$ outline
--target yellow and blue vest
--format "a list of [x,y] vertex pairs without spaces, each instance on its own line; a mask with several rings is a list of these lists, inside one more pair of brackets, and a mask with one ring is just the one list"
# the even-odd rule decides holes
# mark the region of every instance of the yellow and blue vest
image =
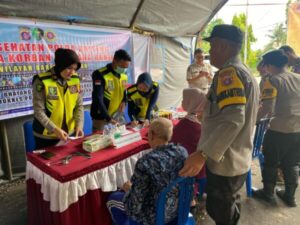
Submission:
[[[57,76],[50,71],[38,74],[38,78],[42,81],[45,90],[46,101],[45,106],[47,115],[50,119],[57,127],[62,128],[64,121],[67,128],[69,134],[73,133],[75,128],[75,122],[73,113],[76,106],[77,101],[80,94],[80,80],[78,74],[73,74],[65,87],[59,84],[57,80]],[[37,126],[35,126],[35,122],[33,128],[35,132],[40,133],[44,136],[55,138],[57,136],[53,133],[50,133],[45,127],[42,132],[36,127],[40,125],[38,121]]]
[[151,91],[148,95],[147,97],[143,96],[138,92],[136,84],[130,87],[127,89],[128,101],[133,101],[136,107],[138,107],[140,110],[138,114],[139,115],[135,115],[137,118],[142,119],[146,119],[146,116],[150,101],[152,94],[154,94],[158,86],[158,83],[153,81],[152,83],[152,87]]

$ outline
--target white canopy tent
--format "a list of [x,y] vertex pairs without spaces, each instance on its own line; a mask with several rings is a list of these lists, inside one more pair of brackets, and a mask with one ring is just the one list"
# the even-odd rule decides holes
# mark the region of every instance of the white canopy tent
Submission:
[[2,0],[0,3],[0,16],[34,18],[39,19],[61,21],[65,21],[102,26],[106,26],[130,29],[137,29],[143,31],[147,31],[169,37],[189,35],[195,35],[204,27],[215,14],[228,0],[112,0],[108,1],[102,0],[13,0]]
[[[187,84],[185,80],[186,69],[190,61],[190,57],[194,46],[192,40],[205,26],[216,13],[228,0],[0,0],[0,18],[17,19],[31,19],[37,22],[66,23],[83,26],[108,27],[129,30],[134,32],[133,37],[133,47],[135,70],[136,75],[145,71],[150,71],[154,79],[159,79],[161,90],[158,105],[162,107],[178,106],[181,101],[181,91]],[[28,117],[4,121],[0,121],[1,139],[4,147],[3,156],[6,163],[6,175],[11,180],[13,174],[11,170],[19,168],[24,168],[25,163],[24,150],[24,145],[18,137],[23,136],[22,129],[19,129]],[[8,140],[7,133],[14,133],[15,135]],[[0,176],[1,174],[1,159],[0,161]],[[15,156],[10,160],[10,155]],[[8,150],[11,145],[11,152]],[[5,30],[0,30],[0,32],[5,32]]]

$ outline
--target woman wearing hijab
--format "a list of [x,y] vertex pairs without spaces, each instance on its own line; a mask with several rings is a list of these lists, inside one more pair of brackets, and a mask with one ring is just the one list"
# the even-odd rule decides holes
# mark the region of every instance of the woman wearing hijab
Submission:
[[66,141],[71,134],[78,136],[83,136],[83,101],[80,92],[80,79],[76,71],[80,69],[81,65],[78,55],[73,50],[60,48],[55,51],[55,66],[48,71],[36,75],[33,79],[33,106],[34,112],[33,131],[37,149],[43,148],[49,146],[54,145],[61,140]]
[[[197,88],[188,88],[183,90],[183,94],[182,107],[188,114],[174,127],[171,142],[177,143],[181,145],[187,149],[189,155],[196,151],[198,143],[200,139],[201,133],[201,125],[200,121],[206,102],[206,91],[201,90]],[[206,177],[205,165],[197,176],[197,178],[201,178]]]
[[127,89],[128,101],[128,114],[132,122],[133,126],[137,125],[139,121],[143,123],[148,126],[152,111],[155,106],[159,93],[159,86],[157,82],[152,81],[151,75],[146,72],[139,75],[136,83]]
[[[277,195],[288,207],[296,207],[297,205],[295,197],[295,193],[298,186],[300,154],[300,75],[287,71],[288,59],[281,50],[275,50],[264,54],[263,60],[265,67],[269,75],[269,82],[264,85],[262,93],[262,112],[271,112],[270,124],[268,129],[265,134],[263,143],[264,165],[262,170],[263,184],[263,188],[253,192],[253,197],[263,200],[273,205],[276,205],[276,200],[274,196],[274,191],[276,184],[277,169],[279,166],[282,168],[285,185],[285,189],[276,190]],[[265,117],[262,113],[258,116]]]

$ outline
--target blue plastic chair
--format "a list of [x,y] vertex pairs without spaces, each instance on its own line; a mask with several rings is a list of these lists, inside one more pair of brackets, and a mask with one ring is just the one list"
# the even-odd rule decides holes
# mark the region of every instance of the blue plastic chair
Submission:
[[190,213],[189,214],[190,208],[190,206],[193,194],[193,190],[194,178],[188,178],[178,177],[177,179],[172,182],[171,183],[168,187],[164,188],[159,195],[157,202],[156,215],[156,225],[165,225],[164,221],[165,215],[165,206],[167,193],[171,191],[173,187],[177,186],[179,189],[178,213],[177,221],[177,225],[195,225],[195,223],[194,219]]
[[202,178],[200,179],[196,179],[197,184],[198,182],[198,188],[199,196],[200,200],[202,198],[205,191],[206,183],[207,183],[207,179],[206,178]]
[[93,130],[92,125],[92,119],[90,115],[90,112],[86,110],[84,112],[84,125],[83,127],[84,135],[88,135],[92,134]]
[[36,147],[35,140],[34,138],[32,124],[34,123],[31,121],[26,121],[23,125],[24,136],[25,140],[25,146],[26,152],[32,152],[35,148]]
[[[252,159],[254,159],[258,158],[261,171],[262,171],[264,163],[264,157],[262,152],[261,149],[263,143],[264,135],[267,129],[269,123],[269,119],[263,119],[257,124],[254,138],[253,145]],[[252,197],[252,176],[251,167],[250,170],[248,172],[246,180],[246,185],[247,195],[248,197]]]

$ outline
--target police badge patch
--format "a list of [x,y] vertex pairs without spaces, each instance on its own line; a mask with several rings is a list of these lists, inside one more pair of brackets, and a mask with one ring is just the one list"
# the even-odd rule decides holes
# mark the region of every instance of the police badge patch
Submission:
[[69,89],[71,94],[78,93],[78,89],[77,85],[71,85],[73,86],[69,86]]
[[225,86],[231,85],[233,82],[233,77],[232,70],[228,70],[230,71],[223,72],[221,75],[220,73],[222,84]]
[[126,88],[127,84],[127,80],[122,80],[122,84],[123,88]]
[[58,96],[57,87],[49,87],[48,90],[48,99],[53,100],[57,100],[58,98]]
[[36,87],[37,92],[41,92],[43,88],[43,85],[41,84],[37,84]]
[[141,98],[137,98],[136,100],[135,98],[135,104],[138,106],[142,106],[143,104],[142,103],[142,99]]
[[108,91],[113,91],[114,89],[114,84],[113,80],[108,80],[108,85],[107,83],[108,89]]

